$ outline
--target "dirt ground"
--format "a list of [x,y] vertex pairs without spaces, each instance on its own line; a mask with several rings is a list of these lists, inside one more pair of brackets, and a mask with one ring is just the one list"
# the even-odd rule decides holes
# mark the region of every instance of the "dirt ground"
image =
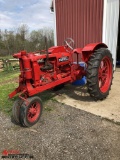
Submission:
[[98,101],[96,102],[91,98],[87,92],[87,87],[85,86],[71,86],[73,85],[67,86],[58,93],[58,96],[56,96],[56,99],[60,102],[80,109],[91,113],[113,121],[117,123],[120,123],[120,68],[117,68],[114,74],[113,84],[110,91],[109,95],[106,99],[102,101]]
[[120,126],[104,120],[99,117],[76,108],[55,102],[50,101],[44,106],[49,108],[44,110],[40,121],[34,126],[30,128],[23,128],[12,123],[10,117],[5,116],[3,113],[0,113],[0,151],[7,150],[18,150],[22,153],[27,153],[33,155],[35,160],[94,160],[120,160]]
[[[107,99],[103,101],[94,102],[87,93],[86,87],[81,87],[67,86],[63,89],[53,94],[57,94],[56,99],[61,102],[56,102],[55,98],[46,102],[44,105],[43,113],[40,120],[37,124],[30,128],[25,128],[15,124],[13,120],[8,116],[0,112],[0,159],[4,150],[17,150],[23,153],[31,154],[34,156],[34,160],[120,160],[120,127],[119,123],[115,124],[107,115],[111,115],[112,119],[118,122],[120,118],[119,115],[120,96],[119,95],[120,91],[119,82],[120,76],[119,72],[119,68],[115,73],[114,78],[112,89]],[[100,115],[97,113],[106,113],[105,116]],[[69,98],[66,102],[66,95]],[[89,110],[85,110],[85,108],[89,108]],[[92,113],[93,111],[97,112]],[[69,105],[67,104],[69,101]],[[102,117],[108,118],[106,119]]]
[[3,69],[2,68],[2,61],[0,61],[0,73]]
[[45,106],[42,116],[39,122],[34,126],[30,128],[23,128],[14,124],[9,117],[0,112],[0,146],[1,156],[3,150],[18,150],[22,153],[32,154],[34,156],[34,160],[93,160],[120,160],[120,126],[105,120],[99,117],[76,108],[59,103],[50,100]]

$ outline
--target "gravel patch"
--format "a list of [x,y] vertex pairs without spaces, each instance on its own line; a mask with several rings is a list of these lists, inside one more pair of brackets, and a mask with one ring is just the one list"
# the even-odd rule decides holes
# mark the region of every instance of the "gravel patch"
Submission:
[[39,122],[34,126],[30,128],[24,128],[17,125],[11,122],[11,118],[7,116],[0,112],[0,150],[2,156],[2,151],[6,149],[9,150],[18,150],[22,153],[27,153],[33,155],[35,160],[120,160],[120,126],[104,120],[99,117],[78,109],[62,104],[55,102],[51,100],[44,105],[44,110],[41,118]]

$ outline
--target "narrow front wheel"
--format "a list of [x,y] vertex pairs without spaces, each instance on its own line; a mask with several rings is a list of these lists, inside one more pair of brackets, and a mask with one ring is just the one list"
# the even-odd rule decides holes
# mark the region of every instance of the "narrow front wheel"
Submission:
[[20,121],[21,125],[26,127],[30,127],[37,123],[39,120],[42,113],[42,108],[43,108],[41,99],[39,97],[35,96],[35,97],[28,98],[27,101],[29,102],[27,106],[26,102],[23,103],[20,109]]
[[23,100],[19,98],[14,102],[14,104],[12,110],[12,117],[17,124],[21,123],[20,122],[19,117],[20,119],[20,107],[22,106],[23,102]]

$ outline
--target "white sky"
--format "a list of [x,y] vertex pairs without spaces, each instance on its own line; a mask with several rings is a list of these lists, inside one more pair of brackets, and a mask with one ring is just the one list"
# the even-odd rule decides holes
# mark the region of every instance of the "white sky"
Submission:
[[22,24],[27,24],[30,30],[34,30],[39,29],[45,27],[49,27],[53,28],[53,14],[50,13],[50,8],[51,0],[0,0],[0,29],[4,30],[5,29],[9,30],[16,27],[20,26]]

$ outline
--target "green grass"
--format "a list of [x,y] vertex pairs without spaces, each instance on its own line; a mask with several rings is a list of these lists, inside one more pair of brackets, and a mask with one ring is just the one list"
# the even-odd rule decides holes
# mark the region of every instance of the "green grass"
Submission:
[[0,111],[2,111],[8,114],[11,114],[12,106],[16,98],[16,97],[12,99],[10,99],[8,98],[8,94],[12,92],[18,85],[19,84],[15,82],[15,78],[17,79],[19,74],[20,73],[15,71],[13,72],[0,72]]
[[[11,115],[12,107],[14,102],[17,98],[18,96],[15,97],[11,99],[8,98],[8,94],[15,90],[15,88],[19,87],[18,86],[18,83],[15,81],[18,79],[19,73],[18,71],[12,71],[6,72],[8,71],[2,71],[4,72],[0,72],[0,111],[1,111],[9,115]],[[41,99],[43,103],[43,105],[51,99],[53,101],[57,101],[54,99],[55,93],[51,91],[45,91],[43,92],[38,94],[38,95]],[[50,112],[51,110],[52,112],[52,108],[50,107],[46,107],[45,110]]]
[[53,112],[53,108],[49,106],[50,107],[45,107],[45,111],[51,112],[52,110]]
[[13,59],[13,56],[11,55],[8,55],[4,56],[0,56],[0,59]]
[[1,82],[5,83],[6,81],[13,80],[13,79],[18,77],[19,73],[19,71],[8,71],[10,72],[6,71],[2,71],[4,72],[0,72],[0,83],[3,83]]

